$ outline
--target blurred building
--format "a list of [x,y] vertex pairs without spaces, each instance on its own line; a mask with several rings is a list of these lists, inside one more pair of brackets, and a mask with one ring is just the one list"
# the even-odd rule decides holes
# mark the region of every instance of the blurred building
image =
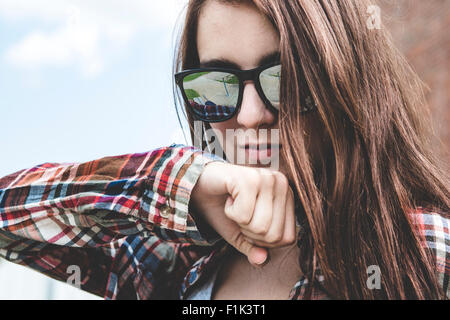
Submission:
[[450,49],[450,0],[379,0],[383,22],[392,34],[397,46],[402,50],[416,71],[431,90],[427,94],[427,99],[431,107],[435,131],[441,141],[441,145],[436,141],[436,150],[450,162],[450,84],[449,71]]

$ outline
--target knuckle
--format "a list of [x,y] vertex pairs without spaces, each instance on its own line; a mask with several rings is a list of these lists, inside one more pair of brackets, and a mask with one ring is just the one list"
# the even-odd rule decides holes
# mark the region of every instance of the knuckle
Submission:
[[252,229],[252,232],[259,235],[263,235],[267,233],[268,230],[268,226],[261,224],[257,224],[259,225],[255,225]]
[[277,187],[282,193],[287,194],[288,192],[289,187],[289,183],[287,177],[283,174],[279,172],[276,172],[275,174]]
[[282,240],[282,235],[279,233],[270,233],[272,234],[268,234],[265,238],[265,241],[269,243],[274,243],[278,242]]
[[291,235],[286,235],[284,241],[285,243],[289,245],[294,243],[296,240],[295,234],[289,234]]
[[275,184],[276,178],[275,180],[275,176],[271,173],[269,174],[263,174],[264,180],[264,184],[268,187],[269,187],[273,188]]
[[255,170],[251,170],[250,172],[249,170],[248,176],[249,182],[250,180],[253,184],[258,185],[261,183],[261,178],[257,171]]
[[249,224],[251,220],[251,216],[249,215],[240,215],[242,216],[238,216],[235,221],[239,224],[243,225],[247,225]]
[[287,182],[287,179],[284,174],[279,171],[274,171],[273,173],[277,179],[279,179],[281,181],[284,179],[286,179]]
[[244,214],[240,213],[242,214],[232,214],[229,216],[228,217],[232,220],[239,224],[248,224],[251,218],[251,217],[247,216],[249,215]]
[[280,172],[276,172],[276,176],[280,185],[287,187],[289,184],[287,177],[282,173]]
[[227,218],[228,217],[229,219],[233,219],[234,217],[233,212],[229,209],[231,208],[224,208],[224,212]]
[[243,224],[245,225],[249,223],[250,223],[252,215],[250,213],[246,213],[245,210],[232,210],[229,208],[225,208],[224,211],[226,217],[231,220],[239,224]]
[[224,211],[226,216],[230,219],[235,221],[237,217],[235,215],[234,211],[228,208],[227,209],[226,207]]

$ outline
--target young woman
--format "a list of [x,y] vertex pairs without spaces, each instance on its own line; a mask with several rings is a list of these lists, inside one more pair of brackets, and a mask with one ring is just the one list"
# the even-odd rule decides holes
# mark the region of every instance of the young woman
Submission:
[[[205,131],[226,139],[218,139],[228,162],[205,151],[208,141],[199,148],[175,145],[146,153],[109,157],[82,164],[44,164],[0,178],[0,255],[11,261],[29,266],[59,280],[73,282],[70,266],[78,266],[80,288],[109,299],[287,299],[320,298],[343,299],[444,299],[450,297],[449,176],[430,149],[426,110],[420,81],[390,42],[383,29],[367,28],[369,1],[273,0],[238,1],[194,0],[189,2],[185,24],[178,48],[175,81],[181,91],[194,145],[196,136],[195,121],[201,121]],[[262,161],[279,151],[280,158],[276,170]],[[258,133],[251,141],[239,139],[252,129]],[[240,149],[249,157],[241,164],[235,156]],[[279,132],[280,142],[272,139]],[[260,134],[264,128],[269,135]]]

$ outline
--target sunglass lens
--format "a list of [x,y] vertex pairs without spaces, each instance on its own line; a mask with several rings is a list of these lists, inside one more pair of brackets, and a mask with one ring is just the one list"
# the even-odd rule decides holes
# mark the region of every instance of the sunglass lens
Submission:
[[234,114],[237,104],[239,96],[239,81],[236,75],[229,73],[213,71],[211,72],[200,72],[187,75],[183,79],[183,86],[184,92],[193,111],[205,120],[218,121],[230,118]]
[[280,85],[281,65],[276,65],[265,70],[260,73],[260,84],[265,96],[272,106],[278,110],[279,110],[280,90]]

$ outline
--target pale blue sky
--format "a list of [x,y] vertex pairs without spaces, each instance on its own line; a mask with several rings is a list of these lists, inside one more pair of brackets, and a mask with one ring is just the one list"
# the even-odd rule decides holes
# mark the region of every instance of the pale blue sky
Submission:
[[[0,106],[2,139],[0,139],[0,177],[45,162],[79,162],[92,160],[105,156],[147,151],[176,142],[186,143],[181,132],[175,112],[172,91],[172,70],[173,48],[176,34],[175,23],[187,0],[166,0],[162,1],[144,0],[0,0]],[[95,297],[26,268],[0,259],[0,299],[92,299]]]
[[176,19],[182,11],[186,0],[154,1],[141,0],[125,1],[97,0],[94,5],[91,1],[61,0],[0,0],[0,108],[3,137],[0,141],[0,176],[44,162],[70,162],[87,161],[104,156],[146,151],[175,142],[184,143],[175,112],[172,91],[172,62]]

